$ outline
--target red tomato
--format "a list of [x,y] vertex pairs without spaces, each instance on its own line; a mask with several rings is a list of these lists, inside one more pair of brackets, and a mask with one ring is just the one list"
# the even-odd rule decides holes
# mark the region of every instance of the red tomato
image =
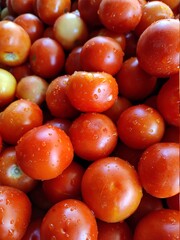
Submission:
[[81,71],[82,69],[80,62],[80,55],[82,48],[82,46],[78,46],[80,47],[75,47],[68,55],[66,59],[65,66],[65,70],[67,74],[72,74],[76,71]]
[[74,107],[83,112],[102,112],[106,110],[111,107],[114,103],[118,96],[118,87],[115,78],[111,75],[107,73],[103,72],[94,72],[78,71],[73,74],[69,76],[69,79],[67,89],[67,95],[70,101]]
[[180,51],[179,36],[179,19],[163,19],[154,22],[142,33],[138,41],[137,46],[137,57],[139,61],[140,66],[147,72],[151,75],[158,77],[167,77],[173,74],[178,73],[179,69],[179,55]]
[[[71,162],[73,158],[73,148],[70,140],[66,133],[62,130],[58,128],[51,125],[46,124],[41,126],[32,129],[23,135],[23,136],[18,142],[16,149],[17,161],[22,170],[29,176],[35,179],[39,179],[43,180],[55,178],[60,174],[68,167]],[[31,147],[28,146],[31,144]]]
[[94,213],[97,218],[103,221],[111,223],[116,222],[122,221],[130,216],[137,208],[141,200],[142,196],[142,189],[138,177],[137,173],[133,167],[128,162],[117,157],[109,157],[100,159],[92,163],[86,170],[83,176],[82,183],[82,196],[84,201]]
[[135,105],[130,107],[123,112],[120,116],[117,123],[117,128],[119,137],[123,143],[132,148],[139,149],[144,149],[153,144],[154,143],[158,142],[162,139],[164,132],[164,123],[163,119],[159,113],[154,109],[148,106],[143,104],[138,104],[140,105]]
[[40,240],[40,229],[42,220],[43,219],[40,218],[36,219],[30,222],[30,223],[27,229],[25,234],[22,239],[23,240]]
[[42,125],[43,119],[42,111],[40,107],[36,104],[28,100],[20,99],[13,102],[6,107],[3,112],[0,113],[0,133],[4,141],[10,144],[16,144],[18,140],[22,137],[22,135],[31,129],[38,126]]
[[59,239],[63,240],[68,239],[74,240],[81,239],[86,239],[97,240],[97,235],[98,235],[96,219],[90,209],[82,202],[78,200],[70,199],[60,201],[60,202],[52,206],[46,214],[42,222],[40,232],[41,236],[41,240],[52,239]]
[[24,192],[28,192],[32,190],[35,186],[37,182],[33,179],[28,176],[21,170],[17,164],[16,154],[15,147],[6,147],[0,154],[0,181],[1,185],[9,186],[14,187]]
[[135,230],[134,236],[133,240],[140,240],[138,239],[145,240],[157,240],[161,239],[168,240],[172,240],[179,239],[179,228],[180,222],[179,211],[167,209],[161,209],[163,210],[159,210],[153,211],[144,217],[138,224]]
[[14,13],[18,14],[19,15],[25,13],[32,13],[34,10],[34,0],[9,0],[11,3],[12,11],[13,9]]
[[110,118],[103,114],[97,113],[84,113],[77,118],[73,121],[69,130],[69,135],[76,154],[83,159],[93,161],[103,157],[106,157],[110,155],[114,149],[116,145],[117,141],[117,130],[115,125]]
[[157,107],[160,112],[164,118],[166,122],[172,125],[179,127],[180,125],[179,103],[179,74],[175,74],[177,75],[172,75],[168,80],[161,88],[157,96]]
[[155,197],[162,198],[166,198],[175,195],[179,192],[179,144],[175,143],[156,143],[147,148],[143,153],[140,159],[138,166],[138,171],[142,186],[148,193]]
[[23,63],[27,60],[31,45],[31,41],[29,36],[28,34],[22,27],[15,23],[11,21],[4,20],[0,22],[0,47],[1,45],[0,52],[0,63],[1,63],[8,66],[15,66],[19,65]]
[[47,121],[46,123],[52,125],[61,129],[65,131],[68,136],[69,134],[69,129],[71,125],[71,121],[67,119],[59,118],[54,118],[52,119]]
[[52,39],[46,37],[45,39],[44,37],[36,40],[32,45],[30,50],[29,59],[30,64],[31,68],[35,74],[41,77],[46,78],[53,78],[58,75],[61,71],[64,65],[65,61],[65,54],[63,49],[61,45],[56,41]]
[[116,40],[110,37],[100,36],[95,36],[86,41],[82,48],[80,55],[80,60],[81,66],[84,71],[93,71],[106,72],[112,75],[115,75],[119,70],[122,64],[123,60],[123,56],[124,54],[120,45]]
[[4,186],[0,186],[0,224],[1,240],[17,240],[22,239],[23,235],[24,235],[30,221],[31,213],[31,204],[29,199],[26,194],[18,189],[12,187]]
[[178,210],[179,212],[180,208],[180,193],[177,194],[171,197],[166,198],[166,202],[169,208],[171,209]]
[[21,78],[26,77],[24,76],[28,76],[33,74],[32,70],[31,70],[29,62],[26,62],[18,66],[12,67],[11,67],[9,71],[15,78],[17,82],[19,82]]

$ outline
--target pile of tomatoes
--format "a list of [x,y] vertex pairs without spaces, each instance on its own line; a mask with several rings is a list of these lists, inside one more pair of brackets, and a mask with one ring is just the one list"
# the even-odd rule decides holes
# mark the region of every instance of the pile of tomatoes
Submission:
[[179,15],[180,0],[165,0],[159,1],[145,0],[5,0],[0,2],[1,6],[0,35],[0,240],[155,240],[174,240],[180,239],[179,227],[180,223],[179,204],[179,130],[180,123],[179,112],[179,58],[180,54],[179,33],[180,28]]

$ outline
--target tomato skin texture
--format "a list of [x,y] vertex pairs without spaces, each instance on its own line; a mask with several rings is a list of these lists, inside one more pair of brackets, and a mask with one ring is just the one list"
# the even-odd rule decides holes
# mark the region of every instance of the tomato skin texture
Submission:
[[[93,161],[94,161],[100,158],[109,156],[109,154],[111,154],[117,143],[117,130],[115,125],[110,118],[103,114],[99,113],[84,113],[74,120],[71,125],[69,131],[69,135],[76,154],[80,157],[86,160]],[[83,144],[83,149],[82,147]]]
[[159,111],[162,115],[167,123],[174,126],[179,127],[180,125],[179,105],[179,74],[174,74],[176,75],[172,75],[168,80],[162,87],[159,92],[157,96],[157,107]]
[[102,112],[106,110],[111,107],[118,96],[118,86],[114,77],[111,75],[107,73],[103,72],[93,72],[79,71],[69,76],[69,80],[67,88],[67,95],[69,99],[73,106],[82,112]]
[[119,137],[123,143],[124,143],[128,146],[135,149],[144,149],[153,144],[160,141],[162,139],[164,132],[164,121],[162,117],[157,110],[154,109],[148,106],[143,104],[138,104],[140,105],[135,105],[130,107],[123,112],[120,116],[118,120],[117,127]]
[[23,63],[27,60],[29,53],[31,45],[31,41],[29,36],[28,34],[22,27],[15,23],[11,21],[4,20],[0,22],[0,46],[1,44],[0,53],[0,63],[1,63],[8,66],[15,66],[19,65]]
[[0,186],[0,210],[1,208],[0,215],[0,223],[1,240],[18,240],[22,238],[27,228],[30,221],[31,213],[31,203],[29,199],[25,193],[15,188],[6,186]]
[[[49,124],[46,124],[32,129],[25,134],[23,136],[18,142],[16,149],[17,161],[22,170],[29,176],[35,179],[39,179],[44,180],[54,178],[61,174],[64,169],[70,164],[73,158],[73,148],[70,140],[66,133],[62,130]],[[31,147],[28,146],[31,144]]]
[[138,172],[141,183],[144,189],[150,194],[155,197],[160,198],[166,198],[175,195],[179,192],[179,145],[176,143],[156,143],[147,148],[143,153],[139,161],[138,166]]
[[81,188],[83,200],[95,214],[96,218],[106,222],[113,223],[122,221],[131,215],[137,208],[139,204],[142,197],[142,190],[136,170],[126,161],[121,159],[117,157],[106,157],[98,160],[92,163],[86,170],[83,176],[82,183],[82,188]]
[[179,223],[180,225],[179,211],[168,209],[161,209],[163,210],[159,210],[153,211],[147,215],[140,221],[135,230],[134,236],[133,240],[140,240],[138,239],[145,240],[157,240],[161,239],[168,240],[172,240],[179,239]]
[[63,240],[68,239],[75,240],[79,239],[84,240],[88,239],[97,240],[97,224],[94,216],[90,209],[82,202],[78,200],[70,199],[60,201],[60,202],[52,206],[46,214],[42,222],[40,233],[41,233],[41,240],[52,239],[54,238]]
[[138,41],[137,46],[137,57],[139,61],[140,65],[145,71],[151,75],[158,77],[168,77],[171,75],[178,73],[179,69],[179,59],[180,47],[178,37],[179,39],[179,19],[163,19],[155,22],[150,25],[141,35]]

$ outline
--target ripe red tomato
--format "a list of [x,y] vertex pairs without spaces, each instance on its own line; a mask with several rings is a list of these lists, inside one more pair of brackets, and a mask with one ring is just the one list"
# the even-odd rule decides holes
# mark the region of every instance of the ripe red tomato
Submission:
[[18,142],[16,149],[17,161],[21,169],[29,176],[35,179],[39,179],[43,180],[55,178],[60,174],[68,167],[71,162],[73,158],[73,148],[70,140],[66,133],[62,130],[49,124],[43,125],[32,129],[23,135],[23,136]]
[[31,203],[29,199],[26,194],[18,189],[12,187],[4,186],[0,186],[0,226],[1,240],[17,240],[22,239],[23,235],[24,235],[30,221],[31,213]]
[[69,134],[75,153],[80,157],[86,160],[94,161],[100,158],[109,156],[114,149],[117,143],[117,130],[115,125],[110,118],[103,114],[97,113],[84,113],[75,119],[72,123],[69,130]]
[[15,23],[11,21],[3,20],[4,21],[0,21],[0,47],[1,45],[0,52],[0,63],[1,63],[8,66],[15,66],[19,65],[23,63],[27,60],[29,53],[31,45],[31,41],[29,36],[28,34],[22,27]]
[[59,239],[63,240],[68,239],[74,240],[81,239],[88,239],[97,240],[98,231],[97,230],[97,225],[96,220],[92,212],[82,201],[71,199],[60,201],[60,202],[52,206],[46,214],[42,222],[40,232],[41,240],[52,239]]
[[74,107],[83,112],[102,112],[106,110],[111,107],[114,103],[118,96],[118,86],[116,81],[114,77],[111,75],[107,73],[103,72],[94,72],[78,71],[70,75],[69,78],[67,89],[67,95],[70,101]]
[[179,211],[168,209],[162,209],[160,210],[152,211],[143,218],[142,219],[137,226],[135,230],[134,236],[133,240],[140,240],[138,239],[145,240],[160,240],[158,239],[172,240],[179,239],[179,228],[180,222]]
[[152,108],[148,106],[143,104],[138,104],[140,105],[135,105],[130,107],[123,112],[120,116],[117,123],[117,128],[119,137],[123,143],[132,148],[139,149],[144,149],[153,144],[154,143],[158,142],[162,139],[164,132],[164,128],[165,128],[163,119],[159,112]]
[[121,159],[117,157],[106,157],[98,160],[92,163],[86,170],[83,176],[82,183],[82,196],[84,201],[94,213],[96,217],[101,220],[106,222],[113,223],[122,221],[130,216],[137,208],[141,200],[142,196],[142,190],[136,170],[126,161]]
[[168,207],[171,209],[178,210],[179,212],[180,208],[180,193],[177,194],[171,197],[166,198],[166,202]]
[[26,13],[33,13],[34,9],[34,0],[9,0],[11,3],[12,10],[18,15]]
[[40,240],[40,229],[42,220],[41,218],[37,218],[37,219],[31,221],[27,229],[25,234],[22,239],[23,240]]
[[143,153],[139,161],[138,167],[138,171],[141,183],[144,189],[150,194],[155,197],[161,198],[165,198],[170,197],[179,193],[179,143],[156,143],[147,148]]

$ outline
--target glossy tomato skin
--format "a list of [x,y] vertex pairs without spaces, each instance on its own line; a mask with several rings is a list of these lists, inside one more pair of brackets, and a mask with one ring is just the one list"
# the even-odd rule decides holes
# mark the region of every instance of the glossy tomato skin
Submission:
[[94,161],[100,158],[109,156],[112,152],[116,146],[118,137],[117,136],[117,130],[115,125],[111,119],[105,115],[100,113],[84,113],[77,118],[73,121],[69,130],[69,134],[75,153],[80,157],[86,160]]
[[102,112],[106,110],[111,107],[118,96],[118,86],[114,77],[111,75],[107,73],[103,72],[96,72],[76,71],[78,72],[74,72],[74,74],[70,75],[67,88],[67,95],[72,105],[76,108],[82,112]]
[[159,210],[153,211],[147,215],[140,221],[135,230],[134,236],[133,240],[140,240],[138,239],[145,240],[160,240],[158,239],[172,240],[179,239],[179,223],[180,225],[179,211],[168,209],[163,209]]
[[[23,136],[18,142],[16,149],[17,161],[19,165],[24,172],[31,177],[35,179],[39,179],[44,180],[54,178],[61,174],[64,169],[70,164],[73,158],[73,148],[70,140],[66,133],[62,130],[49,124],[45,124],[38,127],[32,129],[25,134]],[[31,147],[28,146],[31,144]]]
[[28,34],[22,27],[15,23],[11,21],[4,20],[0,22],[0,43],[1,47],[0,52],[0,63],[1,63],[8,66],[15,66],[19,65],[23,63],[27,60],[29,53],[31,45],[31,41],[29,36]]
[[163,136],[165,127],[163,118],[162,117],[157,110],[154,109],[148,106],[143,104],[138,104],[140,105],[135,105],[130,107],[123,112],[120,116],[118,120],[117,127],[119,137],[123,143],[132,148],[139,149],[144,149],[149,146],[157,142],[161,141],[161,140]]
[[34,0],[9,0],[11,3],[12,10],[18,15],[26,13],[33,13],[34,9]]
[[63,49],[61,45],[56,41],[52,39],[46,37],[42,37],[42,38],[37,39],[32,45],[30,49],[29,58],[30,66],[34,73],[41,77],[46,78],[53,78],[57,76],[61,71],[64,65],[65,59],[65,54]]
[[178,73],[179,69],[179,57],[180,47],[178,39],[179,35],[179,19],[163,19],[155,22],[148,27],[141,35],[138,41],[137,46],[137,57],[142,68],[151,75],[158,77],[167,77],[174,74]]
[[83,200],[95,214],[96,218],[106,222],[113,223],[122,221],[129,217],[137,208],[139,204],[142,197],[142,189],[136,170],[128,162],[117,157],[106,157],[98,160],[92,163],[86,170],[83,176],[82,183],[82,194]]
[[72,51],[70,51],[66,59],[65,64],[65,70],[67,74],[72,74],[76,71],[81,71],[82,69],[80,62],[80,55],[82,48],[82,46],[77,46],[79,47],[75,47]]
[[22,136],[25,133],[29,130],[35,127],[42,125],[43,121],[43,116],[41,108],[35,103],[32,102],[28,100],[23,99],[19,99],[9,104],[0,115],[0,132],[2,137],[4,141],[10,144],[16,144],[17,142]]
[[80,55],[80,60],[82,68],[85,71],[93,71],[106,72],[112,75],[116,74],[120,68],[122,64],[124,54],[121,47],[117,42],[117,41],[110,37],[100,36],[96,36],[92,38],[91,38],[87,41],[85,43],[82,47],[82,49]]
[[13,147],[6,147],[5,150],[4,148],[0,154],[0,181],[1,185],[3,185],[13,187],[18,189],[24,192],[28,192],[30,191],[36,186],[37,182],[37,181],[33,179],[28,176],[21,170],[17,164],[16,153],[14,145]]
[[40,240],[40,228],[42,220],[41,218],[37,218],[37,219],[31,221],[27,229],[25,234],[22,239],[23,240]]
[[180,126],[179,103],[179,74],[174,74],[176,75],[172,75],[168,80],[162,87],[159,92],[157,96],[157,107],[159,111],[162,115],[167,123],[174,126],[178,127]]
[[0,215],[0,225],[1,239],[4,240],[18,240],[22,238],[25,233],[26,230],[30,221],[31,213],[31,203],[29,199],[25,193],[15,188],[6,186],[0,186],[0,210],[1,208]]
[[86,204],[81,201],[72,199],[67,199],[60,202],[52,206],[46,214],[42,222],[40,233],[41,233],[41,240],[52,239],[54,238],[63,240],[68,239],[75,240],[80,239],[84,240],[88,239],[97,240],[97,235],[98,235],[96,219],[91,211],[86,205]]
[[155,197],[162,198],[166,198],[175,195],[179,192],[179,145],[176,143],[156,143],[147,148],[143,153],[139,161],[138,166],[138,172],[142,186],[148,193]]

